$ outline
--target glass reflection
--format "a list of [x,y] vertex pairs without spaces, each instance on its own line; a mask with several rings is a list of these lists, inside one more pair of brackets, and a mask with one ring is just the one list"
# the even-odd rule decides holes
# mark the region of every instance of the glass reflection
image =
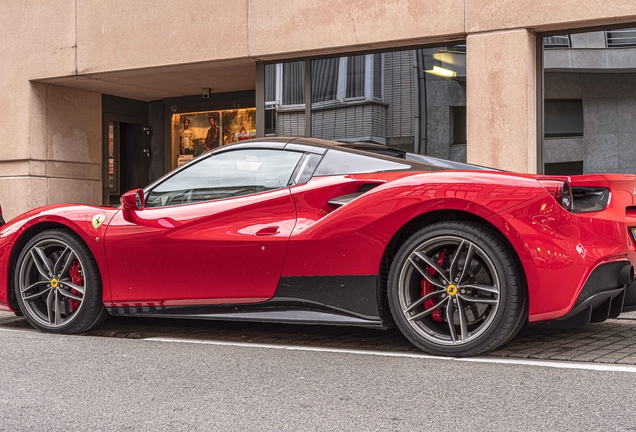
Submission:
[[[467,134],[466,125],[466,45],[450,46],[316,59],[311,61],[311,137],[349,142],[372,142],[412,152],[466,163]],[[265,65],[265,136],[305,136],[305,61]]]

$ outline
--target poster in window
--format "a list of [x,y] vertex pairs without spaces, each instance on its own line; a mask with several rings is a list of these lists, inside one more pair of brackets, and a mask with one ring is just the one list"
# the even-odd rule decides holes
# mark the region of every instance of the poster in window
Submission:
[[256,136],[255,108],[249,109],[225,110],[222,112],[223,122],[223,144],[228,144],[233,142],[242,141]]
[[172,167],[175,168],[186,163],[207,151],[212,150],[222,145],[255,137],[255,108],[247,109],[182,113],[172,115]]
[[208,125],[208,129],[206,133],[205,139],[203,143],[203,151],[207,151],[215,149],[221,145],[221,131],[220,127],[221,123],[220,117],[221,113],[219,112],[208,112],[207,115]]
[[196,112],[177,114],[172,114],[172,151],[173,159],[172,168],[183,165],[206,151],[214,149],[220,145],[221,117],[221,111],[208,111],[204,112]]

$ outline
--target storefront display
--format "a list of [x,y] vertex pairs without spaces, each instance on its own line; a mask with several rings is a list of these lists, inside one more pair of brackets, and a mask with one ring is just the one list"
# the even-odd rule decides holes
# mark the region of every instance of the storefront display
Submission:
[[182,113],[172,115],[172,142],[173,168],[184,164],[207,151],[234,142],[256,137],[255,108],[243,109]]
[[109,194],[119,194],[118,176],[119,166],[117,155],[118,151],[115,141],[115,121],[109,121],[108,124],[108,182]]

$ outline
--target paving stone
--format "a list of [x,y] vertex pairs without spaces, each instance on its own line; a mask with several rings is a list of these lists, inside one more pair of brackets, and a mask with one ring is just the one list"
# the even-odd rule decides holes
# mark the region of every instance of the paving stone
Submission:
[[585,346],[586,346],[586,344],[578,342],[579,341],[575,341],[573,342],[565,343],[561,345],[560,346],[564,348],[573,349],[579,348]]
[[[582,353],[575,354],[568,352],[563,352],[563,353],[552,356],[548,359],[552,360],[569,361],[574,361],[573,359],[578,356],[582,354]],[[579,361],[581,360],[576,360]]]
[[530,358],[539,352],[537,351],[515,351],[510,353],[507,357]]
[[549,359],[553,357],[553,356],[560,355],[564,353],[564,351],[554,350],[546,350],[546,351],[535,353],[529,356],[530,358],[541,359]]
[[627,355],[622,353],[619,353],[613,352],[593,360],[596,363],[614,363],[626,357],[627,357]]
[[[375,350],[419,352],[396,328],[383,331],[362,328],[294,325],[288,324],[271,324],[171,319],[120,317],[110,317],[106,323],[87,335],[106,337],[146,338],[151,337],[175,337],[193,339],[237,341],[257,343],[274,343],[304,346],[320,346]],[[507,344],[487,355],[493,357],[528,358],[583,362],[636,364],[636,312],[629,317],[595,324],[582,329],[560,330],[553,329],[525,328]],[[13,314],[0,313],[0,327],[21,328],[31,328],[24,318],[17,317]]]
[[588,352],[575,357],[572,357],[572,360],[577,361],[592,361],[605,355],[610,353],[610,351],[608,350],[594,350],[589,352]]

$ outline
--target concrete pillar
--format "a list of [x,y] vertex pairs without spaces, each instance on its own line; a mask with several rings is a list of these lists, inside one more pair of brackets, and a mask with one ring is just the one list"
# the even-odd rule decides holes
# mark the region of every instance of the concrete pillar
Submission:
[[537,143],[536,120],[537,99],[536,92],[536,39],[534,34],[524,29],[474,34],[467,36],[467,161],[471,163],[518,172],[537,173]]
[[[75,203],[101,204],[101,179],[100,172],[102,161],[101,106],[101,94],[57,86],[27,82],[22,88],[25,97],[14,99],[14,107],[25,112],[19,121],[5,123],[8,132],[0,142],[0,202],[6,220],[33,208],[44,205],[64,202]],[[11,123],[14,127],[8,128]]]
[[101,94],[99,93],[51,85],[47,85],[47,139],[46,175],[48,184],[47,193],[48,204],[63,203],[81,203],[97,205],[102,204],[101,166],[102,162],[102,123]]

